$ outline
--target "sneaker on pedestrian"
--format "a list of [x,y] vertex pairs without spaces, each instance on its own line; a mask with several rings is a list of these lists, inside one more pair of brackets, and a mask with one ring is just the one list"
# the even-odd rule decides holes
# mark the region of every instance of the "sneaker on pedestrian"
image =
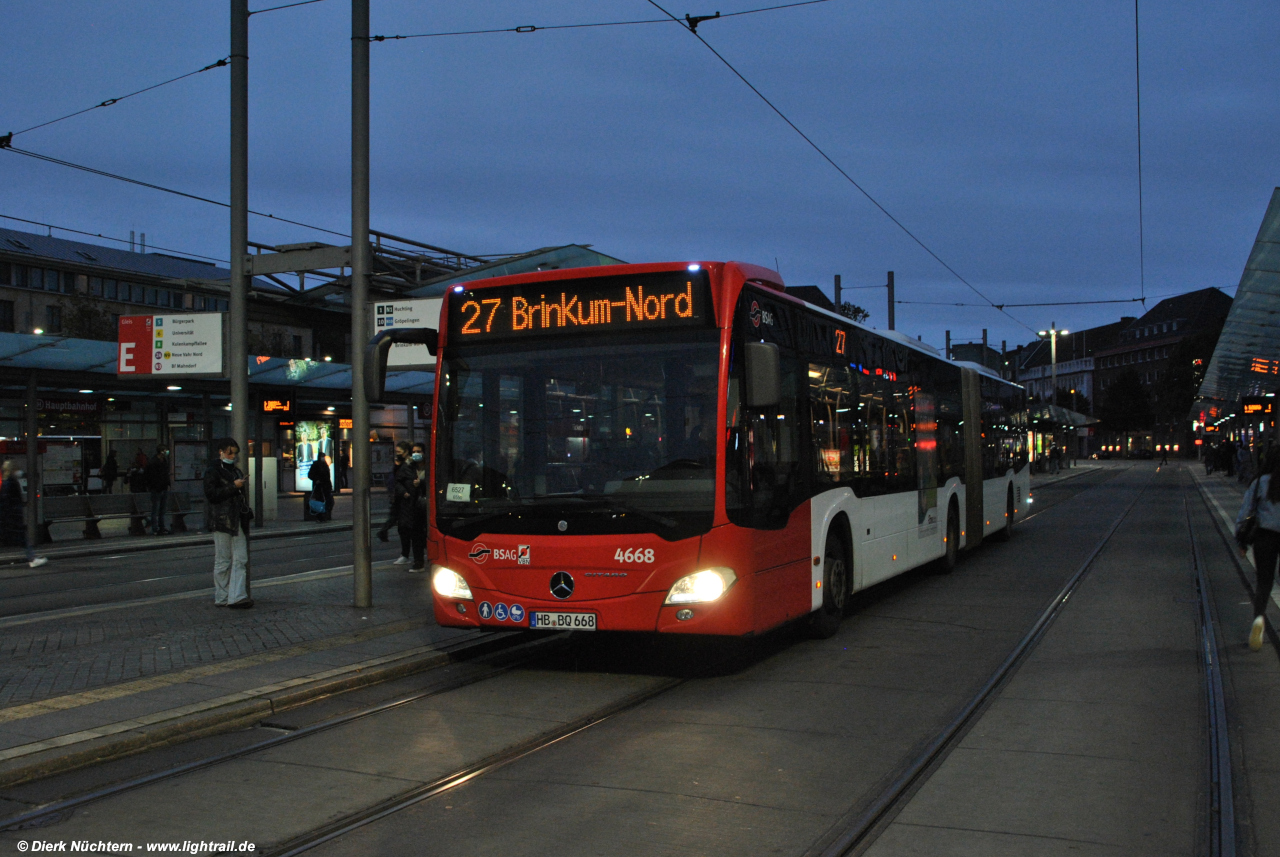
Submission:
[[1264,618],[1258,615],[1253,622],[1249,637],[1249,646],[1251,650],[1258,651],[1262,648],[1264,629]]
[[421,573],[426,571],[425,566],[413,566],[406,571],[413,573]]
[[393,565],[405,565],[411,563],[411,559],[407,556],[402,555],[397,559],[393,563]]
[[45,565],[48,561],[47,557],[38,556],[30,560],[28,564],[30,568],[36,568]]

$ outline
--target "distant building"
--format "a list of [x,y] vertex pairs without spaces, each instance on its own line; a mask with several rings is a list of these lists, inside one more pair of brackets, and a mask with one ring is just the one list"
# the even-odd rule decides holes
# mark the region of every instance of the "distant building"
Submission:
[[1004,359],[1000,351],[988,345],[976,342],[972,343],[956,343],[951,346],[951,359],[958,361],[966,361],[980,365],[998,372],[1002,370]]
[[[1061,405],[1082,413],[1096,415],[1096,355],[1102,350],[1110,348],[1119,341],[1121,331],[1137,319],[1133,317],[1124,317],[1118,322],[1059,335],[1057,342],[1057,389],[1063,393]],[[1052,345],[1047,339],[1041,339],[1019,348],[1015,360],[1017,381],[1025,386],[1030,397],[1037,401],[1051,403],[1054,370],[1052,358]]]
[[1103,392],[1122,372],[1133,371],[1149,389],[1168,375],[1169,359],[1179,343],[1191,336],[1210,331],[1220,330],[1231,308],[1232,298],[1216,288],[1207,288],[1162,300],[1143,316],[1134,320],[1122,330],[1116,344],[1097,352],[1097,384]]

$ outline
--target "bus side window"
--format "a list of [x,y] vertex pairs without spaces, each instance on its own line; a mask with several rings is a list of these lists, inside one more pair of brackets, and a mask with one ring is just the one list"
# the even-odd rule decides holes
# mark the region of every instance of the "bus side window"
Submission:
[[744,426],[747,466],[753,520],[756,526],[763,528],[781,528],[785,526],[792,510],[809,495],[804,489],[801,456],[800,397],[798,387],[798,360],[783,349],[780,364],[780,399],[776,409],[744,412]]
[[854,377],[847,367],[810,363],[808,367],[811,432],[811,445],[814,452],[814,493],[838,485],[849,485],[855,476],[854,415],[858,405],[857,389]]

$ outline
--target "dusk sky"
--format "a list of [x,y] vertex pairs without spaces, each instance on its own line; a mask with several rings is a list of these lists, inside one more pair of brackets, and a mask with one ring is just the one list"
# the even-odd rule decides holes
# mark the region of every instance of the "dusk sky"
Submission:
[[[872,286],[893,268],[901,301],[982,303],[837,173],[683,27],[663,24],[385,41],[372,44],[372,223],[374,228],[473,254],[508,253],[581,242],[630,262],[731,258],[779,268],[789,284]],[[705,22],[700,33],[872,195],[965,278],[997,303],[1128,299],[1140,295],[1133,3],[831,2]],[[1280,170],[1280,3],[1162,3],[1141,6],[1142,131],[1148,297],[1214,286],[1234,290]],[[142,0],[131,3],[10,1],[4,4],[6,85],[0,99],[0,132],[16,131],[212,63],[229,53],[228,3]],[[250,19],[250,207],[345,232],[349,227],[350,3],[327,0]],[[228,200],[228,69],[221,68],[14,138],[14,146],[221,200]],[[149,244],[227,259],[228,212],[222,209],[0,151],[0,213],[116,237],[145,231]],[[372,33],[387,35],[660,18],[645,0],[431,3],[372,1]],[[898,307],[898,329],[940,346],[947,328],[956,340],[1029,341],[1028,327],[1086,327],[1142,311],[1137,303],[1010,310],[1026,327],[991,309],[908,303]],[[269,244],[338,238],[253,217],[249,238]],[[715,0],[704,5],[664,5],[676,15],[741,12],[782,1]],[[872,311],[870,325],[885,326],[883,290],[846,293]]]

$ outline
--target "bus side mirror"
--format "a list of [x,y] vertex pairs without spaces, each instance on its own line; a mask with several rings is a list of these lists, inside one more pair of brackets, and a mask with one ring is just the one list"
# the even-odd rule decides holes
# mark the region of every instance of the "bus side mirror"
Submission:
[[780,398],[780,383],[779,354],[777,346],[773,343],[749,342],[745,346],[745,367],[746,405],[750,408],[772,408],[778,405]]
[[428,328],[392,328],[381,331],[372,338],[366,347],[363,369],[365,393],[368,401],[372,403],[380,402],[384,399],[387,364],[392,345],[396,343],[425,344],[430,354],[436,355],[438,343],[438,333],[436,329]]

